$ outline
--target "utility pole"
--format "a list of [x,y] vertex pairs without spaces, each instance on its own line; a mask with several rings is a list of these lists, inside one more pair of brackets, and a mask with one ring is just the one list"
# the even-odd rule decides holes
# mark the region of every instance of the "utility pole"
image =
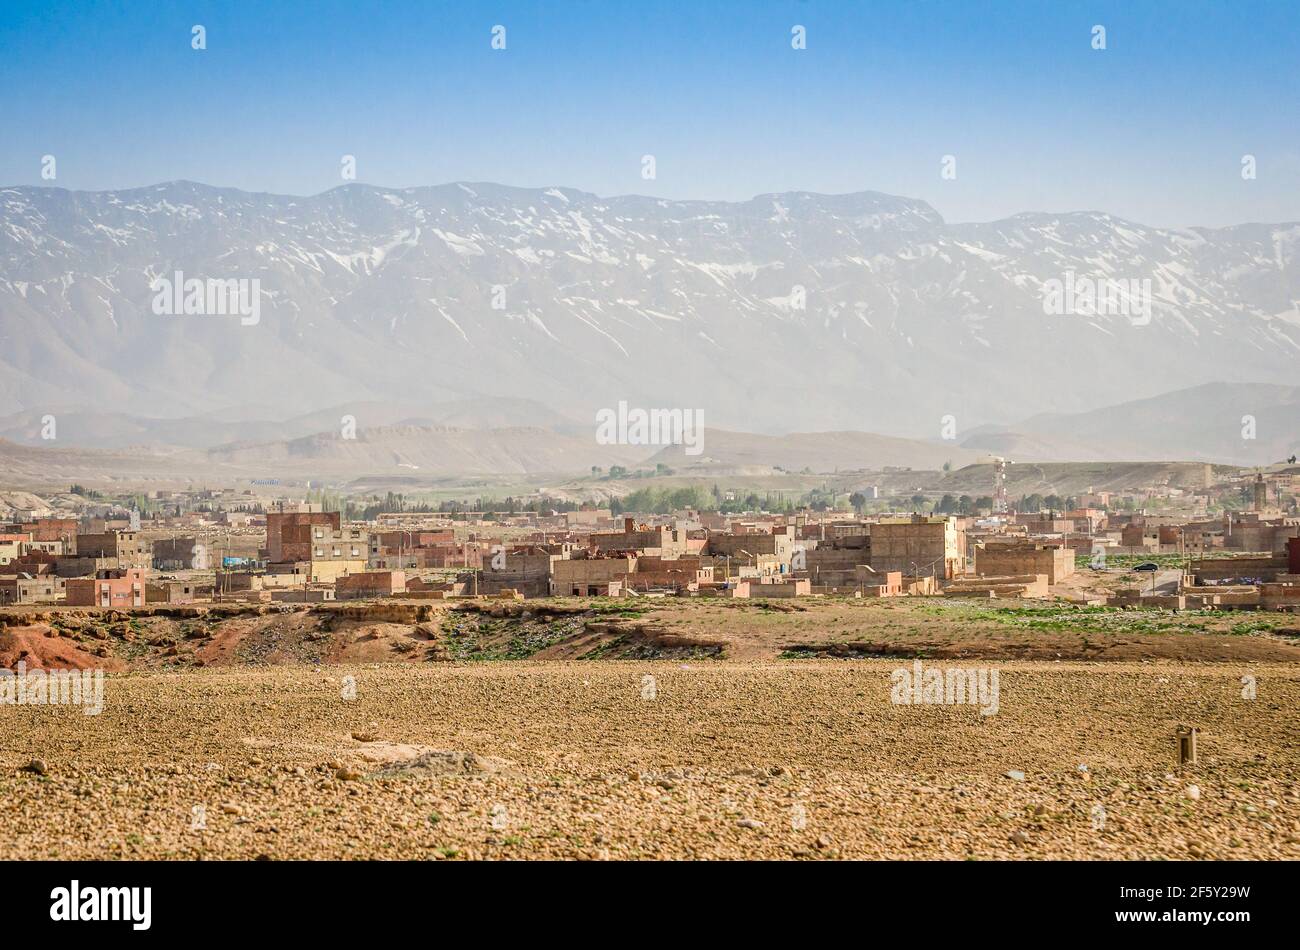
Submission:
[[1008,505],[1006,491],[1006,468],[1007,462],[1005,458],[998,456],[994,456],[994,512],[998,514],[1005,514],[1008,510]]

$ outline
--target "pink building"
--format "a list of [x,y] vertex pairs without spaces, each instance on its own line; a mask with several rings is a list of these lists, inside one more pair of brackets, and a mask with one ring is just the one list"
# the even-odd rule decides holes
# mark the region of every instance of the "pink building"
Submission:
[[101,570],[92,578],[71,578],[66,583],[66,603],[71,606],[86,606],[116,608],[145,606],[146,598],[144,571],[138,568]]

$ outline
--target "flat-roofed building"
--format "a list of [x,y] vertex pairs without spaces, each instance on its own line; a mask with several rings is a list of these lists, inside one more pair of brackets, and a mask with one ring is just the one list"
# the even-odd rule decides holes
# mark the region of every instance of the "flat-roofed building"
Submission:
[[341,527],[341,515],[337,512],[323,512],[313,506],[300,506],[298,510],[278,510],[267,513],[267,544],[268,560],[275,562],[286,562],[310,560],[313,541],[322,538],[324,534],[316,535],[316,531],[338,531]]
[[689,548],[687,532],[666,526],[649,527],[636,525],[634,518],[626,517],[624,523],[624,530],[620,532],[592,533],[587,537],[591,546],[602,552],[645,552],[670,557],[688,553]]
[[52,604],[60,602],[65,596],[65,580],[51,573],[33,575],[24,572],[13,576],[0,576],[0,605],[43,604]]
[[382,571],[369,571],[341,576],[335,582],[336,600],[376,597],[387,597],[405,592],[407,581],[406,572],[399,570],[386,570]]
[[552,565],[553,593],[558,596],[597,596],[608,592],[610,581],[621,581],[637,570],[638,559],[634,554],[558,559]]
[[101,560],[112,561],[117,568],[148,570],[152,565],[152,547],[144,542],[136,531],[111,529],[102,532],[81,534],[76,537],[77,554],[82,557],[91,557]]
[[146,602],[144,569],[136,568],[100,570],[94,578],[73,578],[65,581],[66,603],[71,606],[84,606],[118,608],[143,606]]
[[906,520],[883,520],[871,525],[870,566],[878,572],[899,571],[904,577],[931,576],[949,579],[965,571],[965,537],[955,517],[938,517],[914,515]]
[[1047,575],[1049,584],[1056,584],[1075,573],[1075,553],[1068,546],[1029,541],[1011,541],[1001,542],[991,540],[975,547],[975,572],[979,575]]

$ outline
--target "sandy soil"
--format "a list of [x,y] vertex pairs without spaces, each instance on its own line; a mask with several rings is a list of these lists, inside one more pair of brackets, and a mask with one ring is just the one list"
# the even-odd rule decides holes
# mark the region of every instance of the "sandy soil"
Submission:
[[[1300,858],[1300,669],[1290,664],[999,662],[999,711],[984,717],[972,706],[891,704],[891,660],[680,661],[506,662],[212,668],[109,675],[104,713],[93,717],[69,707],[0,706],[0,857],[7,858],[709,858]],[[1174,730],[1183,722],[1200,727],[1200,763],[1176,769]],[[1256,698],[1243,699],[1241,676],[1256,676]]]

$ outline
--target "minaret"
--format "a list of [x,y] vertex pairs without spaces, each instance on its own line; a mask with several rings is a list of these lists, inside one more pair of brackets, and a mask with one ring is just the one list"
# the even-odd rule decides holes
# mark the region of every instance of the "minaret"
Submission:
[[1257,473],[1255,481],[1253,485],[1253,511],[1264,511],[1267,507],[1267,486],[1263,478],[1262,473]]

